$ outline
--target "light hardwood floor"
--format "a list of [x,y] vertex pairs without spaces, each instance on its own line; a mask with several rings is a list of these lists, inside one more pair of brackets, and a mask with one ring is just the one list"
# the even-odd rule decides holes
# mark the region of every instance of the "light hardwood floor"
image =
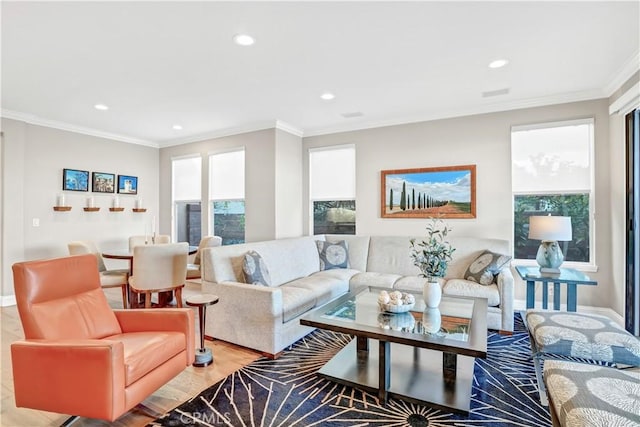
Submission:
[[[213,350],[214,364],[203,368],[188,367],[179,375],[159,389],[142,403],[152,410],[161,414],[175,407],[245,365],[259,358],[260,354],[251,350],[220,341],[205,341],[205,345]],[[15,407],[10,351],[10,343],[24,338],[23,332],[16,306],[1,307],[1,341],[2,345],[0,362],[2,387],[1,394],[0,426],[11,427],[30,427],[60,425],[69,415],[19,408]],[[154,419],[139,411],[133,410],[111,423],[94,419],[81,418],[72,425],[75,426],[144,426]],[[121,294],[118,288],[104,289],[111,308],[122,308]],[[183,291],[183,299],[199,291],[200,284],[188,282]],[[196,329],[196,342],[199,347],[199,336],[197,311],[195,311]]]

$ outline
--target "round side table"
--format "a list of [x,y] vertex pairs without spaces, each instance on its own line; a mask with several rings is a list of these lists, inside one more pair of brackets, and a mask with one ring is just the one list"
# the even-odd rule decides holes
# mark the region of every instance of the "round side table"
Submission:
[[216,304],[219,300],[218,296],[207,294],[201,294],[188,297],[185,302],[187,306],[198,307],[200,327],[200,348],[195,351],[195,360],[192,366],[203,367],[207,366],[213,362],[213,356],[211,350],[205,347],[204,343],[205,331],[206,310],[207,306]]

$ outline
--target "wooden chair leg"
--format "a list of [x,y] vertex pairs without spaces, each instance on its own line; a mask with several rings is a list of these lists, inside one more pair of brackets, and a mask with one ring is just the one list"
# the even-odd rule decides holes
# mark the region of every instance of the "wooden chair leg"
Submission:
[[176,303],[178,308],[182,308],[183,307],[182,302],[182,288],[180,287],[175,290]]
[[145,292],[145,308],[151,308],[151,293],[149,292]]
[[126,309],[128,308],[127,299],[127,295],[126,286],[123,284],[121,287],[122,294],[123,308]]

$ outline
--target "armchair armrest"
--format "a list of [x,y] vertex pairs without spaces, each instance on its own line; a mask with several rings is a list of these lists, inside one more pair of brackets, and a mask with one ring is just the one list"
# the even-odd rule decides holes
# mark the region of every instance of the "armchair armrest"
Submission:
[[[110,420],[125,411],[125,383],[124,348],[122,343],[108,340],[79,339],[77,340],[22,340],[11,344],[11,350],[16,406],[34,408],[56,412]],[[49,393],[34,393],[33,390],[49,390]]]
[[500,295],[500,306],[502,314],[502,330],[506,331],[513,332],[514,328],[514,278],[510,267],[504,267],[497,276],[497,284]]
[[195,335],[194,310],[190,308],[177,308],[173,309],[165,308],[160,309],[140,309],[114,310],[115,314],[123,333],[134,332],[165,331],[181,332],[185,334],[185,346],[187,354],[187,366],[193,362],[195,355]]

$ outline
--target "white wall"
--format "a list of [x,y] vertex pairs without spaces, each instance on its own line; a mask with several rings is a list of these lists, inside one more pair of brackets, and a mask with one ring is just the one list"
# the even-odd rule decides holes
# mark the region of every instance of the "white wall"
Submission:
[[[612,308],[612,289],[618,289],[622,284],[612,282],[610,190],[610,157],[608,101],[598,100],[449,119],[303,138],[304,150],[305,182],[308,182],[308,148],[345,144],[356,144],[357,210],[356,233],[366,235],[416,235],[423,234],[427,219],[400,219],[380,218],[380,170],[476,164],[477,168],[477,217],[473,219],[452,219],[446,221],[453,229],[452,235],[503,238],[513,242],[511,180],[510,137],[511,126],[591,117],[595,117],[596,224],[596,259],[599,270],[589,274],[600,282],[597,287],[579,287],[578,304]],[[517,278],[516,299],[525,299],[525,285]],[[305,188],[304,215],[308,217],[308,189]],[[305,221],[305,233],[309,226]]]
[[[161,194],[160,201],[162,210],[161,223],[164,228],[170,229],[171,218],[168,214],[171,210],[171,158],[196,154],[203,156],[202,179],[202,188],[203,200],[208,200],[208,154],[243,147],[245,151],[245,240],[249,242],[301,235],[301,219],[300,208],[292,205],[301,206],[301,195],[300,138],[275,129],[268,129],[259,131],[217,138],[176,146],[161,148],[160,153]],[[203,233],[211,234],[208,224],[209,206],[203,206]],[[290,181],[285,188],[275,185],[278,179],[281,183]],[[276,211],[283,215],[276,220]],[[285,169],[290,162],[291,170]]]
[[276,238],[294,237],[302,235],[302,204],[302,139],[276,128],[276,159],[275,172],[276,210],[275,214],[276,226]]
[[[2,296],[13,296],[12,264],[19,261],[64,256],[68,254],[67,243],[72,240],[94,240],[100,249],[126,248],[128,236],[135,234],[143,234],[153,215],[158,215],[158,149],[49,128],[2,118],[2,129],[4,133],[2,165],[3,206],[2,239],[3,249]],[[53,212],[57,195],[62,192],[62,168],[72,168],[93,171],[138,176],[138,196],[143,198],[147,213],[132,213],[136,196],[119,195],[120,205],[126,208],[124,212],[112,212],[108,211],[114,195],[88,192],[65,192],[67,204],[73,206],[70,212]],[[88,196],[94,196],[96,206],[102,207],[99,212],[83,212]],[[32,227],[33,218],[39,219],[40,227]]]

